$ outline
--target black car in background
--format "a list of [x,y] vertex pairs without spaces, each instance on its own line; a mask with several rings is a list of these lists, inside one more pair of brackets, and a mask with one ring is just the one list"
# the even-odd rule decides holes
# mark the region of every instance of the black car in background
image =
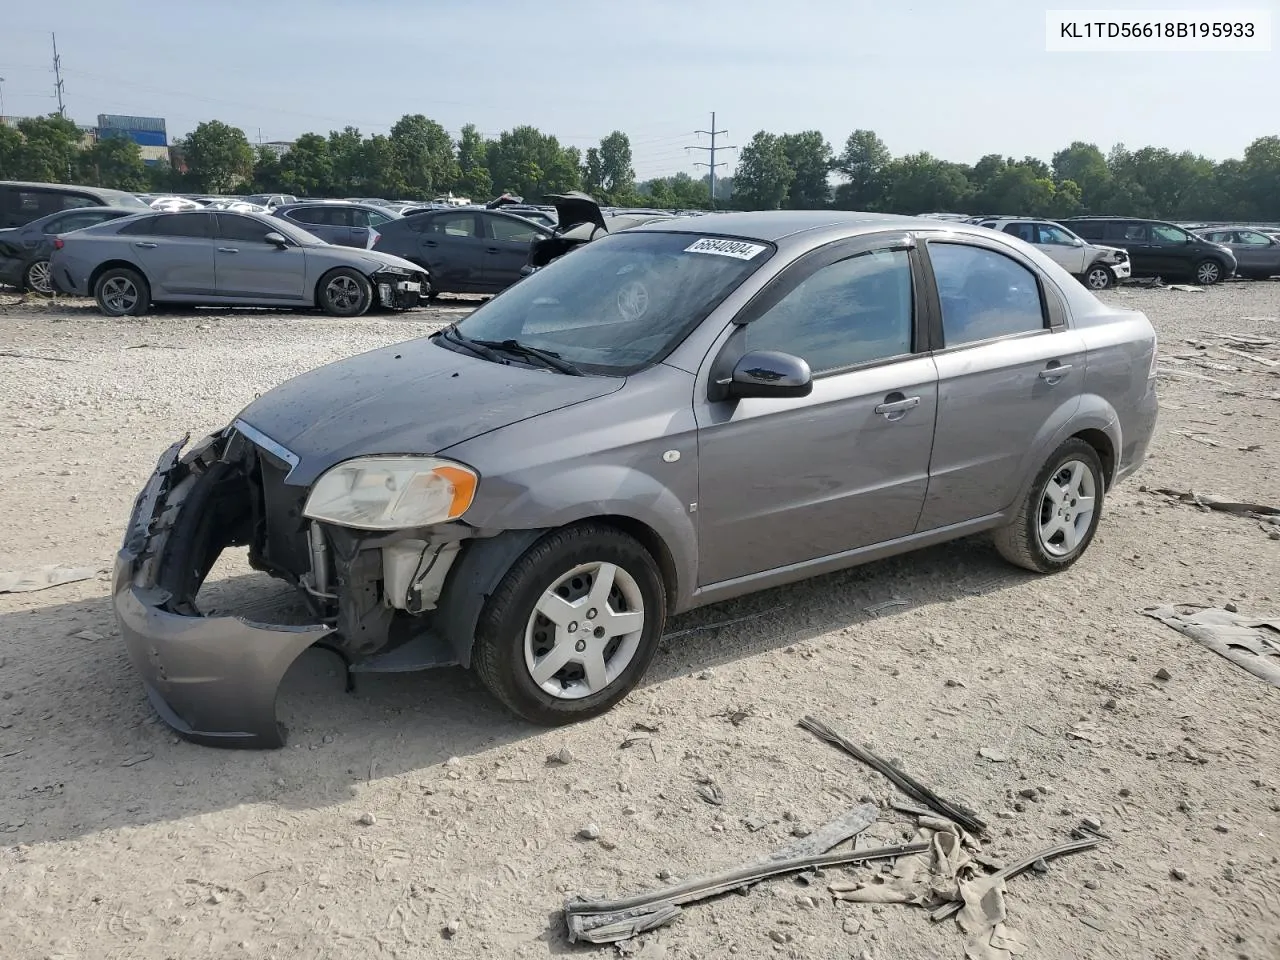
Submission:
[[0,283],[44,295],[52,295],[53,291],[49,269],[49,260],[55,237],[111,220],[136,213],[137,209],[126,207],[80,207],[33,220],[20,227],[0,229]]
[[135,214],[151,208],[135,195],[116,190],[86,186],[14,181],[0,181],[0,228],[20,227],[34,220],[63,211],[83,207],[125,207]]
[[399,214],[389,208],[362,202],[342,201],[322,201],[282,205],[271,209],[270,214],[288,221],[328,243],[366,249],[370,249],[385,225],[399,218]]
[[466,208],[454,208],[414,213],[381,225],[374,249],[401,257],[425,268],[429,275],[429,298],[444,293],[497,294],[520,279],[533,242],[553,236],[550,229],[522,217],[497,210]]
[[1211,242],[1171,223],[1150,219],[1098,216],[1088,216],[1063,219],[1058,221],[1086,240],[1120,248],[1128,252],[1134,276],[1180,277],[1204,285],[1210,285],[1231,277],[1237,271],[1237,261],[1231,250],[1222,244]]

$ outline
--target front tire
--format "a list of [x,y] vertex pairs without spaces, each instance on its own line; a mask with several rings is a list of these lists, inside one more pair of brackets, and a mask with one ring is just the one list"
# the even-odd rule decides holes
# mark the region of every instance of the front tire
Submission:
[[101,312],[106,315],[114,317],[143,315],[149,310],[151,293],[148,284],[141,274],[131,268],[119,267],[106,270],[98,278],[94,285],[94,297]]
[[1223,277],[1223,270],[1221,264],[1213,259],[1205,259],[1196,264],[1194,271],[1194,278],[1197,283],[1204,286],[1212,285],[1221,281]]
[[322,277],[318,285],[317,298],[320,307],[329,315],[350,318],[361,316],[369,310],[372,303],[373,293],[370,280],[358,271],[350,268],[342,267],[329,272]]
[[539,540],[512,566],[488,601],[478,622],[473,663],[484,686],[513,713],[537,725],[559,726],[595,717],[608,711],[639,683],[654,655],[665,624],[666,594],[655,559],[635,540],[611,527],[588,524],[556,530]]
[[1110,288],[1115,282],[1114,274],[1108,267],[1102,264],[1093,264],[1087,270],[1083,279],[1086,286],[1091,290],[1098,291]]
[[40,296],[48,297],[53,295],[54,291],[49,260],[36,260],[29,264],[24,271],[23,278],[25,289]]
[[1105,482],[1099,456],[1092,446],[1079,438],[1072,438],[1061,444],[1040,470],[1013,521],[994,533],[994,542],[999,553],[1012,564],[1040,573],[1056,573],[1073,565],[1089,546],[1101,517]]

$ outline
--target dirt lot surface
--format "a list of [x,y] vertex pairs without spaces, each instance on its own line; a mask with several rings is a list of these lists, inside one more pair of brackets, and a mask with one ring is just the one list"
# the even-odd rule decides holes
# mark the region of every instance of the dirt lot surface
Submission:
[[[1145,488],[1165,487],[1273,503],[1280,449],[1280,368],[1222,350],[1215,333],[1280,338],[1280,283],[1234,283],[1200,292],[1126,288],[1104,296],[1148,312],[1163,338],[1162,417],[1148,466],[1109,495],[1099,535],[1085,558],[1065,574],[1042,579],[1009,569],[984,542],[961,542],[701,611],[672,623],[672,637],[643,687],[610,715],[567,730],[544,732],[510,719],[463,670],[369,678],[347,695],[333,659],[309,652],[287,678],[279,709],[292,741],[280,752],[226,752],[181,743],[153,714],[119,643],[107,600],[107,571],[134,496],[169,442],[223,426],[255,394],[320,363],[423,334],[466,311],[463,305],[341,323],[303,314],[172,312],[137,320],[104,320],[88,304],[0,301],[0,572],[58,563],[100,568],[97,578],[33,593],[0,595],[0,958],[215,958],[536,957],[581,952],[567,944],[557,908],[572,890],[624,895],[751,859],[872,796],[883,807],[866,843],[897,842],[912,831],[887,801],[904,798],[882,777],[795,726],[811,713],[984,814],[993,827],[983,853],[1007,862],[1066,838],[1085,816],[1099,819],[1111,842],[1008,883],[1009,921],[1033,941],[1028,958],[1277,958],[1280,947],[1280,692],[1138,610],[1154,603],[1238,604],[1241,611],[1280,614],[1280,545],[1258,521],[1173,503]],[[965,956],[965,935],[914,907],[833,902],[826,885],[847,875],[838,868],[808,886],[787,878],[689,909],[676,923],[625,947],[646,959],[726,956],[932,960]],[[724,797],[717,806],[698,793],[709,779]],[[1255,355],[1280,361],[1280,347],[1262,346]],[[565,746],[567,764],[546,762]]]

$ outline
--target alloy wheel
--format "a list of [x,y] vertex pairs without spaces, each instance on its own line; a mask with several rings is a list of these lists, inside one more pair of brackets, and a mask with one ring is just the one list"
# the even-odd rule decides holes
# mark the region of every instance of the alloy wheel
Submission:
[[44,295],[49,295],[53,293],[52,278],[49,260],[34,261],[27,269],[27,284],[30,289],[37,293]]
[[134,308],[138,301],[139,297],[136,286],[129,280],[123,277],[113,277],[104,283],[102,289],[102,299],[105,306],[113,312],[123,314]]
[[1212,284],[1217,282],[1220,276],[1221,271],[1217,263],[1212,261],[1206,261],[1197,267],[1197,279],[1200,284],[1207,285]]
[[1090,288],[1096,290],[1100,290],[1107,289],[1111,284],[1111,276],[1109,271],[1103,267],[1095,267],[1088,272],[1087,279],[1087,283]]
[[339,310],[347,310],[354,309],[359,303],[361,295],[359,286],[352,277],[338,276],[329,281],[326,287],[326,296],[333,307]]
[[602,562],[578,565],[562,576],[543,592],[530,616],[525,631],[524,646],[525,662],[531,678],[542,691],[557,699],[576,700],[600,693],[616,680],[632,662],[639,647],[645,619],[644,602],[640,587],[630,573],[615,564]]
[[1038,532],[1041,545],[1048,554],[1056,558],[1066,557],[1075,551],[1089,531],[1096,505],[1096,490],[1094,472],[1081,460],[1071,460],[1062,464],[1045,485],[1041,498]]

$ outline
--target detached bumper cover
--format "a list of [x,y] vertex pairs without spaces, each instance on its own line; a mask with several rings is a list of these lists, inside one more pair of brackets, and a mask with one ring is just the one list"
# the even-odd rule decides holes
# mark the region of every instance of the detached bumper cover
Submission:
[[282,626],[259,624],[235,616],[209,617],[178,615],[164,608],[170,595],[154,585],[157,555],[182,509],[181,496],[173,497],[176,486],[192,472],[191,456],[179,459],[186,438],[168,448],[135,504],[126,537],[116,559],[112,593],[114,612],[130,659],[141,676],[151,703],[165,722],[186,739],[212,746],[271,748],[283,746],[286,734],[275,717],[276,690],[292,662],[307,648],[335,632],[326,625]]

